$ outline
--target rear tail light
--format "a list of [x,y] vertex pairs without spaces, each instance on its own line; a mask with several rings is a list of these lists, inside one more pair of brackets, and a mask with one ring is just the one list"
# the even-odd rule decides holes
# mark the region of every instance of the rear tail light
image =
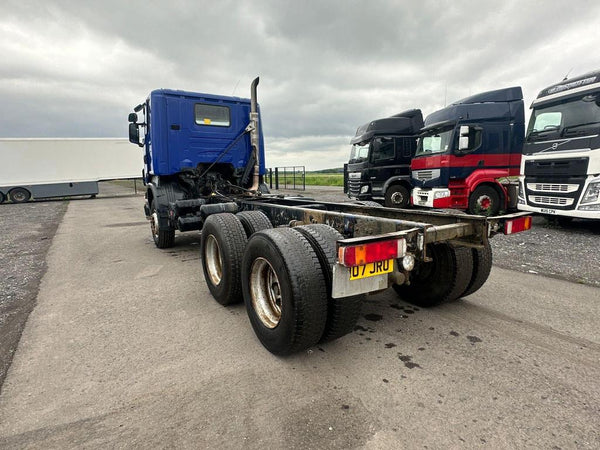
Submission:
[[532,224],[532,218],[533,217],[529,216],[522,217],[505,221],[504,225],[504,229],[503,231],[505,235],[507,235],[525,231],[530,229]]
[[338,259],[341,264],[347,267],[351,267],[356,266],[403,257],[406,252],[406,243],[405,239],[395,239],[393,240],[388,240],[362,244],[358,245],[340,246],[338,250]]

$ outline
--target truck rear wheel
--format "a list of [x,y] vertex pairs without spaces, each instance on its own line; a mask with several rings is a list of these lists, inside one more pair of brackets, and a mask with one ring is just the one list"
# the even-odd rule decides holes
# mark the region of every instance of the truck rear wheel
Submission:
[[27,189],[18,187],[13,189],[7,194],[12,203],[24,203],[30,200],[31,196],[31,194]]
[[405,208],[409,204],[410,200],[410,194],[407,188],[401,185],[396,184],[396,185],[389,186],[385,193],[385,201],[384,203],[386,207]]
[[211,214],[205,222],[201,234],[201,246],[202,264],[205,280],[212,295],[219,304],[226,305],[242,302],[241,276],[242,272],[241,265],[245,247],[247,242],[246,234],[242,225],[235,215],[230,213]]
[[5,198],[4,194],[1,191],[0,193],[0,204],[4,202]]
[[483,249],[472,249],[473,267],[473,271],[471,279],[465,291],[460,297],[464,297],[472,294],[481,288],[487,280],[491,271],[492,263],[492,250],[490,245],[488,242]]
[[267,229],[273,228],[271,223],[267,216],[261,211],[243,211],[236,214],[244,229],[248,238],[256,232],[261,231]]
[[307,239],[300,233],[288,228],[277,228],[261,231],[252,235],[247,244],[242,263],[243,283],[243,295],[249,319],[258,338],[265,348],[275,354],[284,355],[303,350],[317,343],[323,334],[327,316],[327,294],[325,280],[318,257]]
[[500,197],[497,191],[491,186],[484,185],[476,188],[469,198],[469,213],[474,214],[488,216],[496,216],[500,210]]
[[151,210],[150,223],[152,236],[156,247],[163,249],[172,247],[174,245],[175,235],[175,230],[170,228],[166,229],[160,226],[159,216],[154,199],[151,204]]
[[433,306],[459,298],[467,289],[472,278],[473,268],[473,258],[471,249],[463,247],[455,247],[445,243],[427,245],[428,256],[432,258],[431,262],[422,263],[413,270],[409,284],[399,285],[393,285],[394,290],[405,300],[418,306],[427,307]]
[[314,224],[292,228],[303,234],[308,240],[318,256],[325,279],[327,291],[327,319],[324,332],[319,342],[329,342],[352,332],[357,322],[361,311],[364,295],[360,295],[342,298],[332,298],[331,291],[333,272],[332,268],[336,261],[336,241],[344,238],[341,234],[333,228],[324,224]]

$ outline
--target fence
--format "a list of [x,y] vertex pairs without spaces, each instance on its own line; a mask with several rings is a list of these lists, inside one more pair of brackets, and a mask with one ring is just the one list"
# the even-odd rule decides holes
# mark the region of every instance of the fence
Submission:
[[305,172],[305,166],[291,166],[287,167],[277,167],[268,170],[269,186],[272,189],[281,189],[304,190],[306,185]]

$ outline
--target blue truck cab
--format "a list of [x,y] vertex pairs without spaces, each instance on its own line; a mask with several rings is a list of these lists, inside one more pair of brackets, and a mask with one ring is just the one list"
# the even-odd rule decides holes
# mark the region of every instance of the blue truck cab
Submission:
[[[259,118],[259,108],[255,101],[254,113],[251,99],[190,92],[178,90],[159,89],[152,91],[145,102],[135,107],[134,112],[129,115],[129,140],[144,148],[144,169],[142,174],[146,189],[145,213],[151,224],[152,233],[157,246],[164,248],[173,245],[175,231],[201,230],[203,219],[200,210],[202,206],[211,204],[219,196],[234,195],[267,190],[262,180],[265,173],[264,140]],[[138,115],[141,111],[144,119],[139,123]],[[253,94],[258,83],[257,78],[253,84]]]

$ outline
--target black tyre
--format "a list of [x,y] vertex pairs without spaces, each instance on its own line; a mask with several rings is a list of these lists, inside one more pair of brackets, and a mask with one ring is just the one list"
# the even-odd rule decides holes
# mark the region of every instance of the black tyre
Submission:
[[500,210],[500,196],[496,190],[493,187],[484,185],[476,188],[469,198],[469,213],[474,214],[488,216],[496,216]]
[[492,249],[488,242],[483,249],[472,249],[473,265],[473,271],[471,279],[465,291],[460,297],[464,297],[474,293],[482,287],[488,279],[492,266]]
[[263,212],[259,211],[242,211],[244,212],[237,213],[236,216],[241,223],[246,233],[246,236],[249,237],[256,232],[264,230],[273,228],[271,223],[267,216]]
[[12,203],[23,203],[29,201],[31,197],[31,193],[26,189],[18,187],[13,189],[7,194]]
[[241,302],[243,298],[242,293],[242,260],[247,240],[246,234],[242,225],[235,215],[230,213],[211,214],[205,222],[201,234],[201,246],[202,264],[205,280],[212,295],[219,304],[227,305]]
[[293,228],[303,234],[311,244],[319,259],[323,274],[324,272],[327,291],[327,319],[324,332],[320,342],[329,342],[345,335],[353,331],[360,315],[362,304],[364,299],[364,295],[360,295],[342,298],[332,298],[331,292],[333,273],[332,268],[336,261],[336,241],[344,238],[341,234],[330,226],[323,224],[315,224]]
[[395,185],[389,186],[385,193],[385,199],[384,203],[386,207],[404,208],[409,205],[410,199],[410,195],[409,190],[405,187],[401,185]]
[[428,255],[434,260],[430,262],[419,264],[412,272],[409,285],[397,285],[393,286],[398,295],[405,300],[418,306],[427,307],[433,306],[459,298],[466,290],[472,278],[473,266],[473,258],[471,249],[463,247],[456,247],[443,243],[431,244],[427,246]]
[[378,207],[378,208],[383,206],[379,203],[374,201],[366,200],[362,200],[354,202],[355,204],[363,206]]
[[0,204],[4,202],[5,199],[5,195],[1,192],[0,193]]
[[275,228],[253,234],[249,240],[244,253],[242,268],[243,276],[243,294],[249,319],[258,338],[265,348],[274,354],[285,355],[303,350],[317,343],[324,333],[327,316],[327,294],[325,280],[318,257],[307,239],[300,233],[288,228]]
[[158,210],[157,210],[155,201],[152,201],[151,206],[151,212],[150,223],[152,236],[156,247],[163,249],[172,247],[174,245],[175,237],[175,230],[171,228],[166,229],[160,226]]

